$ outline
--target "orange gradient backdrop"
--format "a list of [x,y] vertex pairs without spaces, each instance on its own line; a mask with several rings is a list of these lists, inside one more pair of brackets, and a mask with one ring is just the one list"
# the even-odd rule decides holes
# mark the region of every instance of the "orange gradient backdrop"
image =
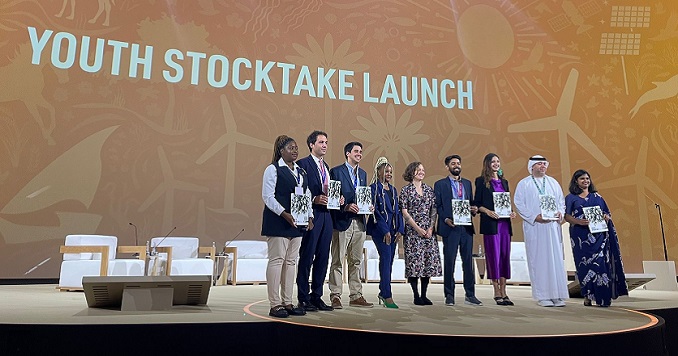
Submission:
[[[670,259],[677,259],[678,199],[675,161],[678,149],[678,6],[675,1],[566,0],[562,1],[294,1],[276,0],[248,1],[2,0],[0,10],[0,278],[56,278],[62,256],[57,251],[66,234],[91,233],[118,235],[120,246],[136,243],[132,223],[137,224],[140,244],[177,226],[174,236],[199,236],[202,245],[223,244],[245,228],[239,239],[261,239],[261,181],[264,168],[270,162],[274,138],[282,133],[295,137],[304,156],[306,136],[315,128],[329,132],[329,164],[343,163],[342,147],[347,141],[360,140],[365,148],[361,166],[371,175],[377,156],[386,155],[395,165],[398,188],[405,184],[399,177],[407,163],[418,159],[426,165],[429,185],[446,174],[442,160],[453,152],[463,157],[463,175],[471,180],[479,175],[484,154],[497,152],[512,188],[526,174],[527,157],[540,153],[550,159],[549,173],[566,188],[575,169],[586,168],[613,212],[627,272],[642,272],[641,260],[664,260],[658,208],[660,203]],[[197,83],[191,84],[190,54],[227,57],[231,66],[236,58],[294,64],[289,80],[292,88],[305,64],[315,84],[319,68],[337,71],[330,80],[336,99],[310,96],[308,88],[297,95],[280,92],[284,82],[281,69],[273,65],[269,75],[274,92],[253,89],[238,90],[231,77],[224,88],[209,84],[207,58],[196,71]],[[369,97],[380,98],[388,74],[400,88],[402,78],[451,79],[461,91],[471,82],[470,102],[450,108],[417,103],[410,106],[390,95],[381,102],[365,98],[364,72],[370,75]],[[141,55],[153,47],[148,73],[130,73],[131,44],[138,45]],[[177,74],[163,57],[168,48],[184,54],[182,80],[168,80],[162,73]],[[91,72],[81,69],[80,59],[95,64],[94,42],[105,41],[101,69]],[[339,99],[339,70],[354,74],[344,80],[352,100]],[[43,51],[37,53],[30,28],[38,38],[51,31]],[[240,81],[255,80],[254,69],[241,68]],[[80,45],[89,37],[92,51],[83,57]],[[516,240],[523,240],[519,219],[515,220]],[[456,89],[447,91],[447,100],[458,97]],[[114,52],[115,43],[128,44],[118,53]],[[73,50],[75,63],[68,64],[68,50]]]

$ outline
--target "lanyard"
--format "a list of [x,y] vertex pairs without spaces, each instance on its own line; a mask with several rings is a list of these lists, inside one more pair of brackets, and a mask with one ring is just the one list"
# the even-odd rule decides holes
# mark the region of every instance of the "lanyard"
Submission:
[[327,184],[327,174],[325,168],[323,159],[318,161],[320,167],[319,168],[321,178],[323,186],[325,184]]
[[353,178],[353,182],[354,190],[357,189],[358,183],[358,166],[356,166],[355,170],[353,169],[348,170],[350,171],[351,178]]
[[301,181],[301,174],[297,173],[296,167],[295,166],[295,170],[293,170],[287,166],[287,167],[290,171],[294,177],[297,183],[297,185],[301,187],[302,186]]
[[[453,193],[456,193],[459,199],[462,199],[463,197],[463,186],[461,180],[455,181],[450,178],[452,190],[453,190]],[[456,184],[453,183],[457,182],[456,183]]]
[[546,179],[544,175],[544,177],[542,177],[542,186],[540,190],[540,188],[534,177],[535,176],[531,176],[534,183],[537,188],[540,195],[544,195],[545,193],[545,183]]

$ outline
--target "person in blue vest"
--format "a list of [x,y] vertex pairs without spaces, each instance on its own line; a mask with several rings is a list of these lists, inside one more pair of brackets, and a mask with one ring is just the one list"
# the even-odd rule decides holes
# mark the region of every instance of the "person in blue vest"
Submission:
[[306,172],[295,163],[298,155],[298,148],[294,139],[281,134],[275,141],[272,162],[264,171],[262,187],[262,198],[265,204],[263,211],[262,227],[261,234],[267,238],[268,250],[268,263],[266,273],[266,281],[270,307],[269,315],[274,317],[283,318],[293,315],[302,315],[307,314],[303,308],[296,307],[292,304],[296,267],[303,231],[313,229],[313,210],[308,207],[308,226],[298,226],[291,211],[293,194],[304,195],[309,184]]
[[397,251],[397,241],[402,239],[404,231],[404,224],[402,214],[398,202],[397,189],[390,183],[393,176],[393,168],[386,157],[379,157],[375,165],[373,178],[370,187],[373,198],[374,212],[368,219],[367,228],[367,234],[372,237],[379,255],[379,272],[380,276],[378,300],[379,304],[383,303],[384,307],[397,309],[398,305],[392,300],[391,277],[394,258]]
[[[465,304],[481,306],[482,302],[475,297],[475,277],[472,253],[473,245],[474,226],[455,224],[452,209],[452,200],[464,200],[473,201],[472,186],[469,180],[461,177],[462,166],[460,155],[452,155],[445,158],[445,166],[449,173],[448,176],[435,182],[434,189],[437,213],[437,234],[442,237],[443,245],[444,267],[443,274],[445,301],[446,306],[455,306],[454,294],[455,290],[454,270],[458,250],[461,254],[463,277],[463,284],[465,292]],[[473,216],[477,213],[477,207],[471,204],[470,211]]]
[[331,246],[332,263],[330,267],[329,284],[331,305],[335,310],[343,307],[341,301],[343,282],[342,263],[345,257],[347,261],[350,306],[363,307],[370,307],[374,305],[366,301],[362,293],[362,286],[359,273],[363,252],[363,247],[366,236],[366,222],[365,215],[359,213],[359,208],[357,204],[356,193],[357,187],[367,187],[367,174],[358,164],[362,158],[362,144],[358,142],[350,142],[343,147],[346,159],[344,164],[334,167],[330,171],[330,178],[341,182],[341,194],[344,198],[344,203],[340,205],[340,210],[332,210],[334,231]]
[[[307,145],[310,151],[310,155],[298,160],[297,164],[308,173],[308,186],[313,198],[314,229],[306,231],[301,241],[300,254],[298,265],[297,283],[299,307],[309,311],[332,311],[332,307],[327,305],[322,299],[324,282],[326,277],[333,231],[332,218],[327,207],[328,201],[327,195],[330,177],[330,169],[324,158],[326,154],[328,145],[328,135],[324,132],[316,130],[307,137]],[[312,281],[309,289],[309,277]]]

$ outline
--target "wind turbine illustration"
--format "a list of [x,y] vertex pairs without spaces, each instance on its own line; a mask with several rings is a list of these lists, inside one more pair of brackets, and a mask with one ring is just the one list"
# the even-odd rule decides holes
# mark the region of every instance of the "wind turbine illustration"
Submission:
[[651,192],[654,196],[672,209],[677,209],[678,205],[663,192],[659,186],[646,175],[647,169],[648,141],[647,137],[643,137],[636,161],[634,173],[628,176],[618,178],[598,184],[598,189],[605,189],[626,187],[631,186],[636,188],[636,197],[638,204],[639,213],[638,215],[639,219],[642,243],[642,251],[644,259],[652,257],[652,243],[649,232],[649,222],[647,209],[643,203],[646,201],[646,191]]
[[568,146],[568,136],[572,138],[596,159],[600,163],[606,167],[611,166],[611,162],[606,156],[578,125],[571,120],[572,109],[578,80],[578,70],[572,69],[565,84],[564,88],[557,106],[555,115],[548,117],[520,123],[508,126],[508,132],[513,133],[541,132],[554,130],[558,132],[560,158],[561,166],[561,177],[567,177],[571,174],[570,161]]
[[457,118],[454,114],[452,110],[445,110],[449,122],[451,127],[449,134],[438,155],[438,159],[443,159],[448,153],[452,148],[454,144],[457,140],[461,134],[489,135],[490,135],[490,131],[486,129],[479,128],[464,124],[460,124]]
[[208,192],[209,188],[189,182],[179,180],[175,178],[168,159],[162,146],[158,146],[157,150],[159,158],[160,166],[163,177],[163,182],[158,185],[137,210],[143,212],[163,195],[165,195],[162,227],[162,231],[171,229],[173,222],[174,203],[175,191],[180,190],[194,192]]
[[235,174],[236,145],[241,144],[261,148],[266,150],[270,149],[271,144],[262,140],[238,132],[237,127],[230,103],[225,95],[221,95],[220,100],[225,123],[226,132],[215,141],[196,161],[197,164],[202,164],[214,156],[225,147],[227,151],[227,159],[223,207],[216,209],[209,209],[215,212],[224,213],[235,213],[244,216],[249,216],[242,210],[234,207],[234,193],[237,182]]

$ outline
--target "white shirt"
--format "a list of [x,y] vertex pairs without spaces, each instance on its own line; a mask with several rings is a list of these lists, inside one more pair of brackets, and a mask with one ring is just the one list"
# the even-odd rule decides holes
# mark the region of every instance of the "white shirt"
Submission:
[[[275,198],[275,191],[277,179],[277,168],[272,165],[268,165],[264,172],[262,187],[262,198],[266,206],[277,215],[280,215],[285,209]],[[294,166],[293,175],[298,178],[298,186],[303,186],[304,180],[304,176],[300,174],[300,168],[295,161]],[[277,162],[279,167],[287,167],[289,168],[282,158]],[[309,217],[313,217],[312,209],[310,209]]]

